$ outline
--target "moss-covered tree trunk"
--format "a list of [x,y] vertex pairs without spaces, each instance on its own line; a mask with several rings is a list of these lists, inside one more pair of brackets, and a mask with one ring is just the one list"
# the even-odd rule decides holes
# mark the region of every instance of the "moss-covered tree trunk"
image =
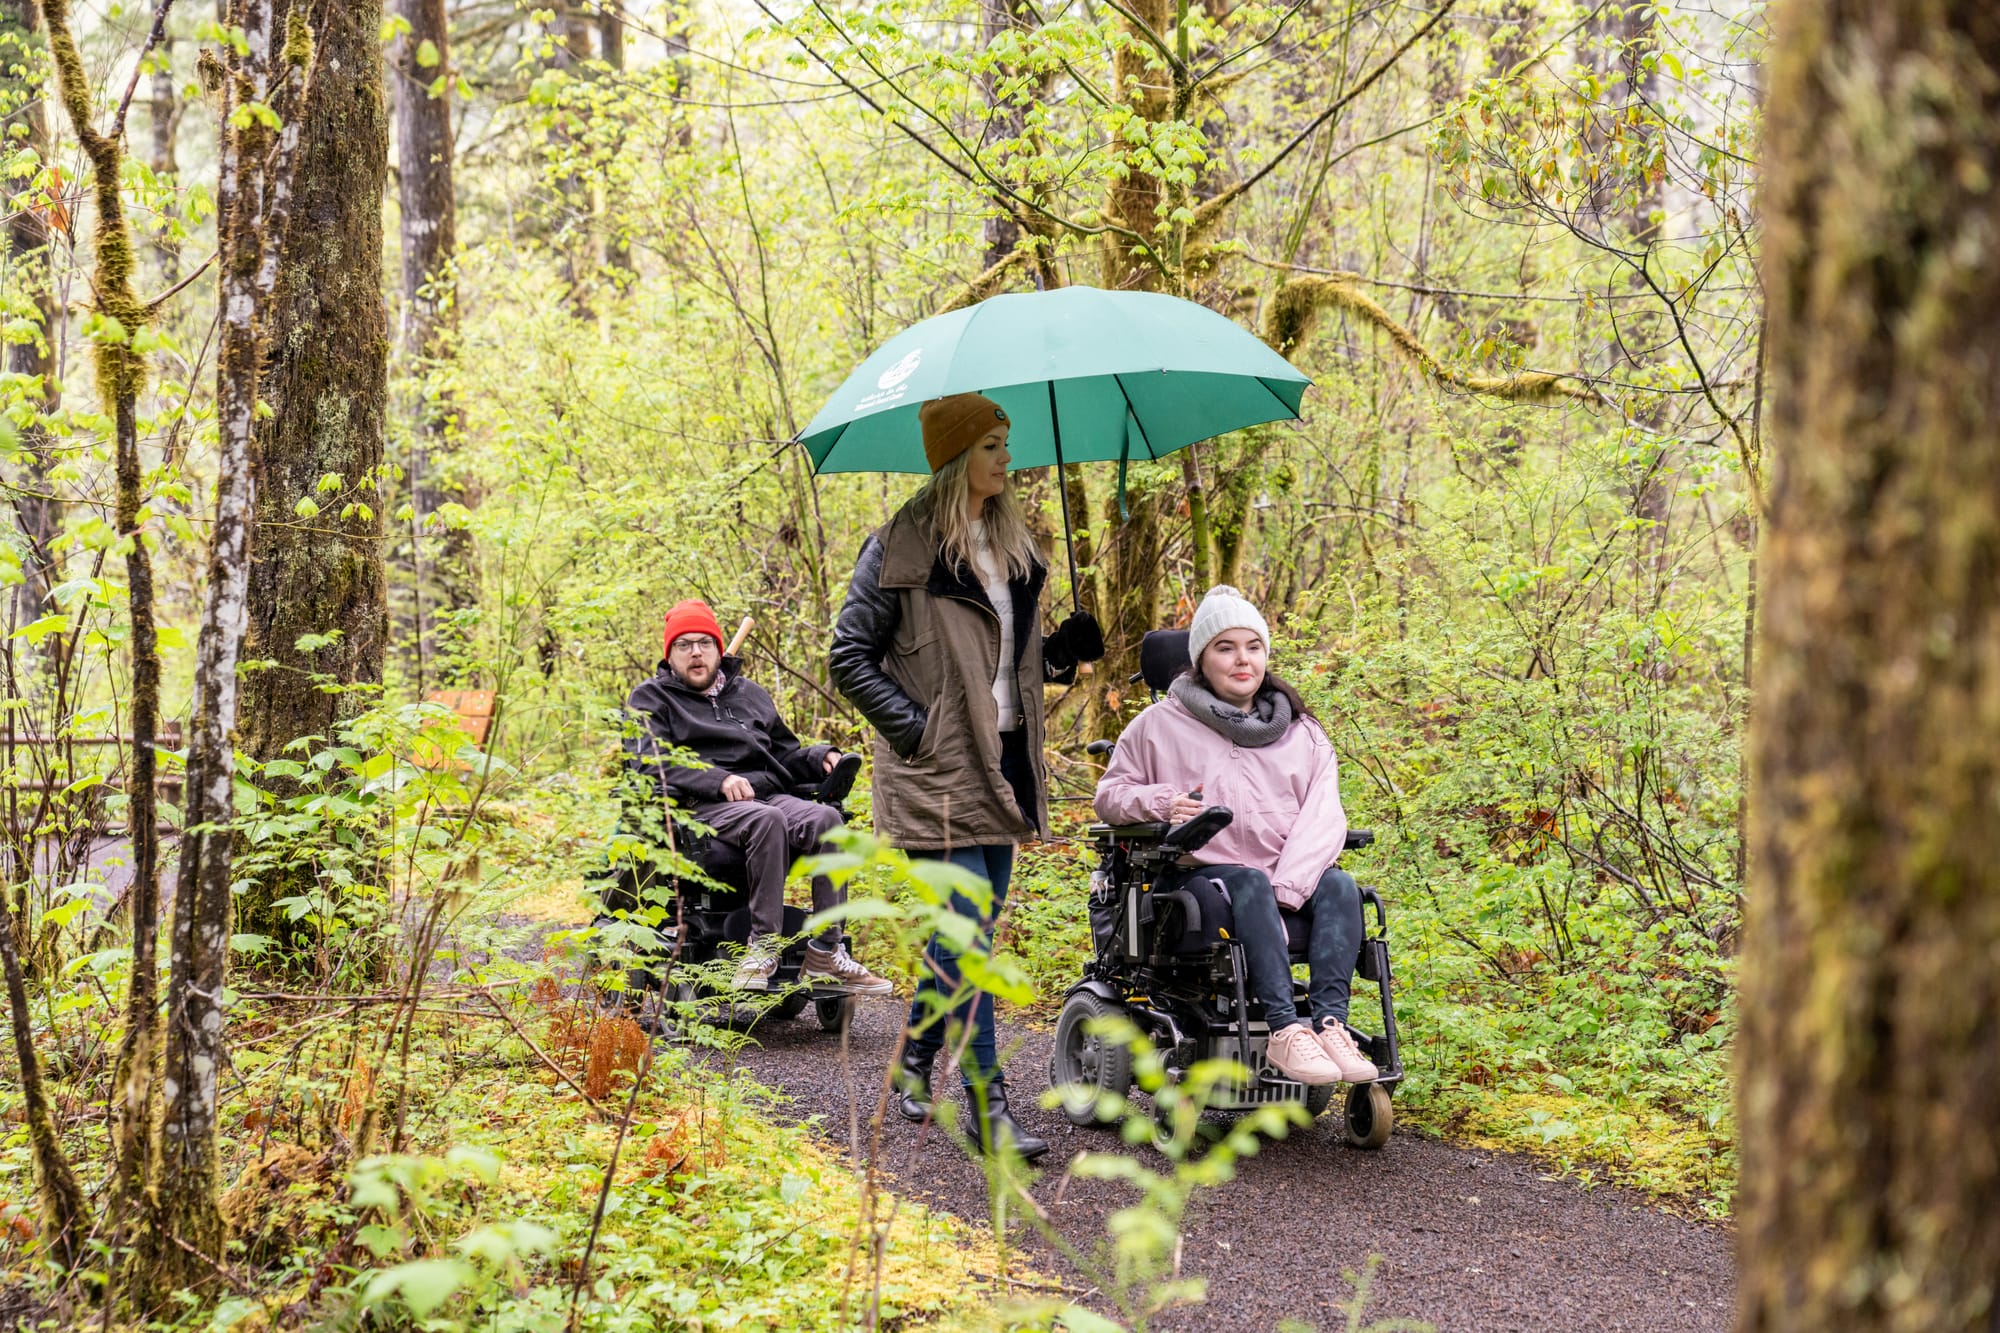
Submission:
[[1790,0],[1774,13],[1765,192],[1770,417],[1779,467],[1764,528],[1762,633],[1753,728],[1755,797],[1738,1056],[1742,1159],[1740,1327],[1753,1331],[1988,1333],[2000,1325],[2000,895],[2000,13],[1989,0]]
[[31,1159],[42,1224],[41,1231],[51,1259],[65,1270],[77,1264],[91,1229],[88,1202],[61,1143],[35,1049],[24,975],[13,922],[0,919],[0,966],[8,999],[10,1028],[19,1071],[24,1116],[29,1133]]
[[[384,458],[388,333],[382,297],[382,206],[387,174],[388,129],[379,31],[383,16],[380,0],[309,7],[318,64],[302,118],[295,201],[283,243],[284,262],[265,327],[264,399],[272,413],[257,423],[257,504],[246,655],[280,664],[245,680],[240,747],[259,760],[277,756],[297,737],[329,735],[341,718],[366,705],[366,695],[326,693],[319,684],[366,685],[382,681],[386,635],[382,502],[375,483]],[[338,489],[319,489],[329,476],[339,478]],[[274,0],[281,25],[289,5]],[[299,650],[304,635],[321,646]]]
[[[114,1140],[117,1153],[116,1183],[122,1200],[136,1203],[145,1193],[152,1152],[153,1072],[157,1057],[159,890],[155,776],[160,677],[151,560],[143,525],[146,498],[139,439],[137,398],[147,376],[144,358],[136,349],[136,338],[158,313],[134,294],[135,257],[121,190],[125,104],[107,130],[95,124],[91,91],[74,35],[70,0],[42,0],[59,99],[90,165],[95,226],[92,289],[96,311],[127,331],[123,339],[102,338],[96,346],[94,364],[98,394],[113,425],[116,486],[114,513],[124,553],[132,665],[131,697],[132,757],[127,787],[131,866],[132,977],[127,999],[127,1025],[117,1054]],[[167,10],[158,8],[146,50],[162,40]]]

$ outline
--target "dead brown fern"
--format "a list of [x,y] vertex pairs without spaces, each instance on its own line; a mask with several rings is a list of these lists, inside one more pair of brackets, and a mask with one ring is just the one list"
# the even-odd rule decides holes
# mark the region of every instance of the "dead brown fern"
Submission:
[[619,1015],[600,1018],[592,1027],[584,1073],[584,1089],[590,1098],[602,1100],[610,1091],[615,1075],[621,1071],[636,1073],[648,1049],[648,1038],[631,1017]]

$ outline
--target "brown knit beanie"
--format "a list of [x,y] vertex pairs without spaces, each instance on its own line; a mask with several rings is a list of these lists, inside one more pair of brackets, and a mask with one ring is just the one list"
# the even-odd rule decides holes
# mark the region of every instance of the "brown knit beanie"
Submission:
[[1005,411],[994,401],[978,393],[963,393],[926,401],[919,411],[926,460],[933,474],[971,448],[995,426],[1009,421]]

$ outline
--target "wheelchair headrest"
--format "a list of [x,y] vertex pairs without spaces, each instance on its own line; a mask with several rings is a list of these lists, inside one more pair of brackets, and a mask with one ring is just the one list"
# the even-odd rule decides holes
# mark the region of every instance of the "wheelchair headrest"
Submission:
[[1189,668],[1189,632],[1184,629],[1150,630],[1142,639],[1140,654],[1141,673],[1147,686],[1157,692],[1165,692],[1174,678]]

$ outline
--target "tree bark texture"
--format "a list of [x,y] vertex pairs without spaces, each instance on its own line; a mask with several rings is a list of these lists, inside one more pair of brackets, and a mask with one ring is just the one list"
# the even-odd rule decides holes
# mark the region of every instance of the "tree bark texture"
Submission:
[[[94,124],[91,92],[74,36],[68,0],[43,0],[60,99],[91,167],[95,225],[92,289],[97,309],[129,331],[125,341],[100,340],[94,353],[98,393],[114,425],[116,489],[114,513],[124,552],[133,674],[130,709],[133,743],[127,799],[133,881],[130,893],[134,968],[127,1000],[127,1025],[117,1054],[116,1177],[121,1197],[131,1202],[145,1194],[152,1152],[153,1071],[157,1039],[159,893],[155,737],[157,732],[160,680],[151,562],[141,518],[145,497],[139,447],[137,397],[145,382],[146,363],[133,342],[157,312],[139,302],[132,288],[136,260],[121,190],[124,159],[122,119],[103,132]],[[162,37],[167,9],[158,8],[147,47]]]
[[1742,1159],[1740,1327],[1744,1329],[1989,1333],[2000,1324],[2000,759],[2000,10],[1987,0],[1790,0],[1774,12],[1765,183],[1770,418],[1779,466],[1761,550],[1762,635],[1752,733],[1755,791],[1738,1056]]
[[[159,54],[160,64],[151,74],[148,105],[150,125],[150,145],[148,165],[157,177],[168,178],[177,176],[177,141],[180,110],[171,60],[172,46],[168,41]],[[178,282],[180,265],[178,242],[164,230],[153,243],[163,290]]]
[[[7,209],[6,235],[7,261],[15,286],[28,297],[42,332],[36,337],[7,343],[6,371],[41,384],[36,409],[45,416],[59,410],[60,399],[52,350],[62,316],[52,280],[50,206],[32,206],[28,191]],[[0,0],[0,132],[47,164],[51,162],[48,125],[44,108],[42,66],[44,51],[36,0]],[[12,498],[16,521],[23,540],[22,582],[16,590],[19,620],[24,624],[43,615],[48,592],[56,580],[52,546],[62,527],[62,512],[47,476],[54,460],[48,427],[36,420],[20,431],[27,462]]]
[[[227,20],[244,32],[245,52],[231,57],[222,116],[217,193],[221,323],[217,373],[219,448],[216,510],[197,653],[187,769],[187,811],[173,916],[158,1197],[164,1231],[149,1268],[157,1291],[209,1279],[222,1255],[225,1226],[217,1206],[216,1118],[224,1051],[222,998],[231,925],[233,737],[238,708],[238,666],[249,620],[252,527],[258,479],[253,467],[264,320],[280,282],[282,243],[293,215],[293,169],[303,156],[302,103],[309,103],[313,74],[345,53],[315,52],[304,18],[267,0],[231,0]],[[274,133],[257,117],[232,127],[232,111],[249,101],[277,110],[282,128]]]
[[[401,341],[405,362],[424,378],[414,404],[417,422],[407,480],[413,508],[409,552],[414,647],[420,688],[429,682],[435,611],[463,605],[469,552],[462,529],[449,530],[440,543],[431,541],[428,520],[449,497],[439,473],[441,460],[450,451],[458,420],[457,406],[447,391],[427,378],[452,355],[457,329],[455,289],[455,183],[450,93],[453,81],[445,0],[397,0],[398,11],[411,27],[396,51],[395,64],[403,293]],[[439,56],[428,68],[417,58],[427,42]]]
[[[303,113],[296,169],[296,195],[283,245],[284,260],[264,328],[266,351],[261,393],[273,412],[257,424],[255,574],[249,585],[249,655],[281,664],[248,678],[244,692],[241,749],[261,760],[277,756],[296,737],[325,736],[366,697],[322,692],[316,676],[345,685],[380,683],[387,635],[381,500],[376,481],[384,456],[388,336],[381,287],[388,130],[379,29],[383,15],[380,0],[310,7],[317,65]],[[336,641],[309,653],[295,647],[302,635],[338,634]],[[323,511],[308,520],[295,512],[301,499],[313,499]],[[342,480],[331,500],[317,486],[330,473]],[[282,25],[286,0],[274,1]]]

